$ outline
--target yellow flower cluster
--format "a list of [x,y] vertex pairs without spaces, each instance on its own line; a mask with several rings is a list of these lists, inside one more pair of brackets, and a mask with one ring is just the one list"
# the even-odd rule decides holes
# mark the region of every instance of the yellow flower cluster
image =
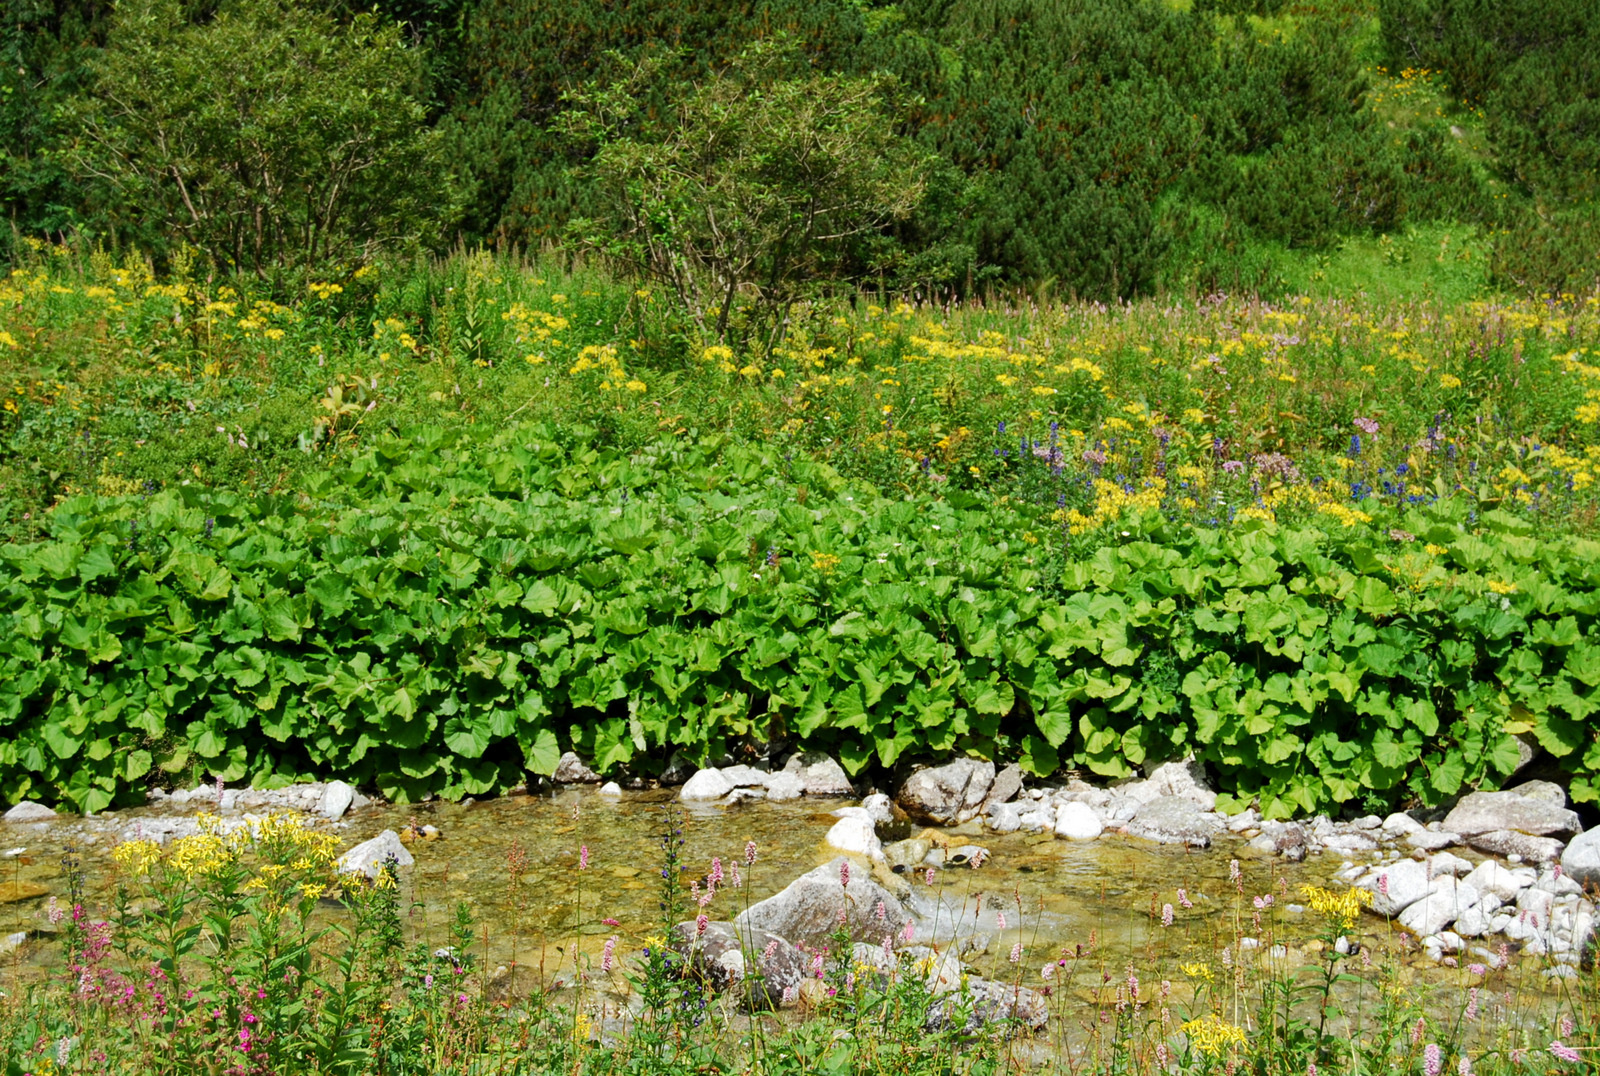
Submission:
[[629,376],[624,370],[615,347],[611,345],[588,345],[583,348],[569,373],[575,376],[591,371],[599,371],[602,376],[598,386],[603,391],[626,389],[631,392],[645,392],[647,387],[645,383]]
[[1300,887],[1310,909],[1325,918],[1331,926],[1340,931],[1347,931],[1359,920],[1362,910],[1372,903],[1372,893],[1366,889],[1352,888],[1336,891],[1310,884]]
[[570,328],[570,322],[566,317],[546,311],[531,308],[520,302],[515,302],[500,316],[514,329],[516,341],[520,348],[529,349],[524,360],[531,365],[539,365],[549,360],[547,352],[564,347],[560,336]]
[[155,842],[145,838],[120,843],[113,850],[113,860],[121,870],[133,876],[138,877],[146,875],[152,866],[160,860],[162,848]]
[[1247,1038],[1244,1029],[1225,1021],[1214,1012],[1181,1024],[1180,1029],[1189,1039],[1194,1048],[1204,1054],[1215,1056],[1230,1047],[1245,1045]]
[[818,572],[824,575],[832,574],[839,566],[841,559],[839,555],[813,551],[811,555],[813,566]]

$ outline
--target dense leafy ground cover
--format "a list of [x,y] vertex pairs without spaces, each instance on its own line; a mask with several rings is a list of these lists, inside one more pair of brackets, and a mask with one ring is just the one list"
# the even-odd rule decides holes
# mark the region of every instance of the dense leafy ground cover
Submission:
[[6,407],[11,542],[0,563],[5,628],[0,757],[8,789],[93,809],[187,767],[267,784],[338,772],[403,798],[501,790],[575,747],[604,768],[658,769],[673,749],[697,760],[747,741],[799,740],[836,750],[855,771],[923,753],[979,752],[1046,774],[1068,765],[1113,778],[1146,761],[1196,751],[1218,770],[1230,792],[1275,814],[1439,798],[1508,773],[1527,734],[1567,768],[1576,798],[1595,798],[1595,623],[1593,303],[1437,307],[1339,301],[951,310],[845,305],[800,311],[783,346],[759,357],[692,343],[647,292],[481,257],[318,284],[294,307],[97,261],[76,275],[63,255],[7,284],[3,347],[16,381]]

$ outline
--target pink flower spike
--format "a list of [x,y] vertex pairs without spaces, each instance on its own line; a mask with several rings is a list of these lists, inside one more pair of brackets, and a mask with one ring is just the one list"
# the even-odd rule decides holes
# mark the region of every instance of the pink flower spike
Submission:
[[757,845],[755,841],[748,840],[745,849],[745,862],[747,866],[753,866],[757,858]]
[[1581,1061],[1581,1056],[1577,1050],[1569,1046],[1564,1045],[1559,1041],[1552,1041],[1548,1048],[1550,1053],[1559,1060],[1575,1063]]
[[620,927],[620,922],[613,918],[606,918],[601,921],[603,925],[614,928]]
[[587,870],[589,866],[590,856],[589,850],[586,844],[580,847],[579,862],[579,870]]
[[851,873],[849,860],[842,860],[840,866],[840,878],[842,887],[847,888],[849,887]]

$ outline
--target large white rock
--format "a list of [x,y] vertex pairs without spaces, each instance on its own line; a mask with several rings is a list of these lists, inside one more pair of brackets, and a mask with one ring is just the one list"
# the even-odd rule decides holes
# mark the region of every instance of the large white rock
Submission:
[[1408,833],[1420,831],[1425,828],[1422,824],[1408,814],[1400,812],[1395,812],[1386,817],[1381,824],[1381,828],[1384,833],[1393,836],[1400,836]]
[[1411,904],[1399,913],[1397,921],[1418,936],[1436,935],[1479,901],[1479,895],[1476,890],[1452,877],[1443,877],[1435,880],[1430,890],[1422,899]]
[[1427,895],[1432,882],[1426,863],[1407,859],[1369,870],[1355,885],[1374,893],[1372,908],[1378,915],[1393,916]]
[[329,820],[338,820],[344,815],[354,801],[355,789],[345,781],[335,780],[327,783],[323,790],[318,807],[318,814]]
[[392,857],[396,867],[408,867],[414,865],[414,859],[394,831],[386,829],[374,838],[354,846],[338,858],[335,865],[340,873],[362,873],[375,880],[381,872],[386,861]]
[[589,767],[576,753],[569,751],[561,755],[551,780],[556,784],[598,783],[602,780],[602,776]]
[[[1470,837],[1495,831],[1513,831],[1538,836],[1551,836],[1563,838],[1582,830],[1577,814],[1564,806],[1564,795],[1558,787],[1545,782],[1531,782],[1529,786],[1504,791],[1471,793],[1462,799],[1443,820],[1442,829]],[[1550,793],[1551,788],[1562,798],[1556,801]]]
[[1480,851],[1508,857],[1515,855],[1526,861],[1541,863],[1554,862],[1561,856],[1564,846],[1560,839],[1529,834],[1518,830],[1496,830],[1472,835],[1468,840],[1471,846]]
[[1054,832],[1058,838],[1079,841],[1094,840],[1102,834],[1104,826],[1100,818],[1090,806],[1082,802],[1070,801],[1059,804],[1056,808]]
[[1568,843],[1561,857],[1561,864],[1565,874],[1581,885],[1600,885],[1600,828],[1579,834]]
[[1203,811],[1210,811],[1215,808],[1217,793],[1208,785],[1203,766],[1198,760],[1190,759],[1166,762],[1157,766],[1149,772],[1147,782],[1156,786],[1162,795],[1173,796],[1191,801]]
[[995,768],[992,762],[961,758],[941,766],[926,768],[913,773],[902,785],[898,793],[899,804],[911,815],[941,825],[962,823],[977,816],[995,780]]
[[882,846],[876,832],[874,823],[868,812],[862,808],[847,808],[835,813],[843,815],[830,829],[825,838],[826,844],[839,851],[863,855],[877,860],[883,857]]
[[995,833],[1011,833],[1021,828],[1021,812],[1019,806],[1012,802],[991,802],[986,805],[984,826]]
[[3,820],[9,823],[21,823],[47,821],[57,817],[57,812],[46,806],[33,801],[23,800],[5,812]]
[[765,788],[770,777],[769,773],[750,766],[740,764],[723,768],[719,771],[722,776],[732,787],[755,788]]
[[812,751],[792,755],[786,762],[785,771],[797,774],[803,783],[805,794],[813,796],[837,796],[853,794],[854,790],[846,774],[838,762],[824,753]]
[[1451,831],[1433,831],[1425,829],[1406,832],[1403,838],[1406,844],[1414,848],[1430,852],[1462,844],[1461,835]]
[[775,801],[786,801],[800,798],[805,790],[803,781],[797,773],[786,771],[769,774],[766,784],[767,799]]
[[887,795],[880,793],[874,793],[863,798],[860,807],[867,812],[867,816],[875,823],[888,823],[894,819],[893,802]]
[[[802,875],[778,894],[750,906],[734,920],[739,930],[764,930],[795,943],[817,947],[830,944],[829,937],[840,925],[840,911],[844,913],[843,925],[853,941],[880,942],[884,934],[898,935],[913,917],[895,896],[876,882],[864,866],[856,863],[849,873],[848,887],[842,884],[843,856]],[[885,919],[877,918],[877,905],[884,904]]]
[[1474,866],[1471,862],[1449,852],[1440,852],[1430,857],[1429,862],[1430,869],[1435,876],[1448,875],[1458,877],[1466,875],[1473,870]]
[[721,799],[732,791],[735,785],[718,770],[714,768],[699,769],[680,789],[680,799],[684,801],[705,801]]
[[1127,826],[1128,835],[1162,844],[1183,844],[1193,847],[1209,847],[1212,839],[1225,830],[1220,816],[1202,811],[1193,800],[1175,796],[1161,796],[1140,807]]
[[1516,874],[1493,860],[1485,860],[1464,877],[1464,881],[1483,893],[1493,895],[1503,902],[1513,902],[1521,890],[1531,884],[1532,880],[1523,875]]

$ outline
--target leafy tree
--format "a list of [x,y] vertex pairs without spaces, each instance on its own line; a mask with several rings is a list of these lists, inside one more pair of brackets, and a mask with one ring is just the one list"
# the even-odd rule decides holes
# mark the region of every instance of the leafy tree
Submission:
[[7,252],[12,230],[24,235],[71,230],[78,225],[81,191],[50,150],[62,133],[55,111],[68,96],[80,90],[90,77],[88,63],[104,31],[110,7],[109,0],[7,0],[0,22],[0,211],[10,228],[0,228],[0,257]]
[[349,259],[435,237],[452,215],[438,136],[423,126],[418,53],[402,44],[400,28],[363,15],[342,26],[326,14],[277,1],[228,4],[204,24],[191,23],[176,0],[128,0],[119,7],[106,50],[93,61],[95,84],[71,105],[78,136],[66,155],[79,175],[102,191],[113,226],[125,230],[149,229],[167,240],[191,244],[236,267],[261,272],[272,266]]
[[780,45],[754,45],[726,69],[685,93],[671,112],[659,117],[639,115],[640,86],[660,70],[652,64],[639,65],[629,78],[573,92],[562,125],[569,134],[599,147],[583,171],[605,203],[601,217],[574,221],[574,228],[587,243],[670,286],[699,327],[726,339],[736,300],[746,296],[779,334],[783,313],[809,286],[836,275],[852,240],[908,216],[923,196],[925,160],[910,141],[895,133],[885,106],[888,81],[831,74],[782,78],[785,58]]

